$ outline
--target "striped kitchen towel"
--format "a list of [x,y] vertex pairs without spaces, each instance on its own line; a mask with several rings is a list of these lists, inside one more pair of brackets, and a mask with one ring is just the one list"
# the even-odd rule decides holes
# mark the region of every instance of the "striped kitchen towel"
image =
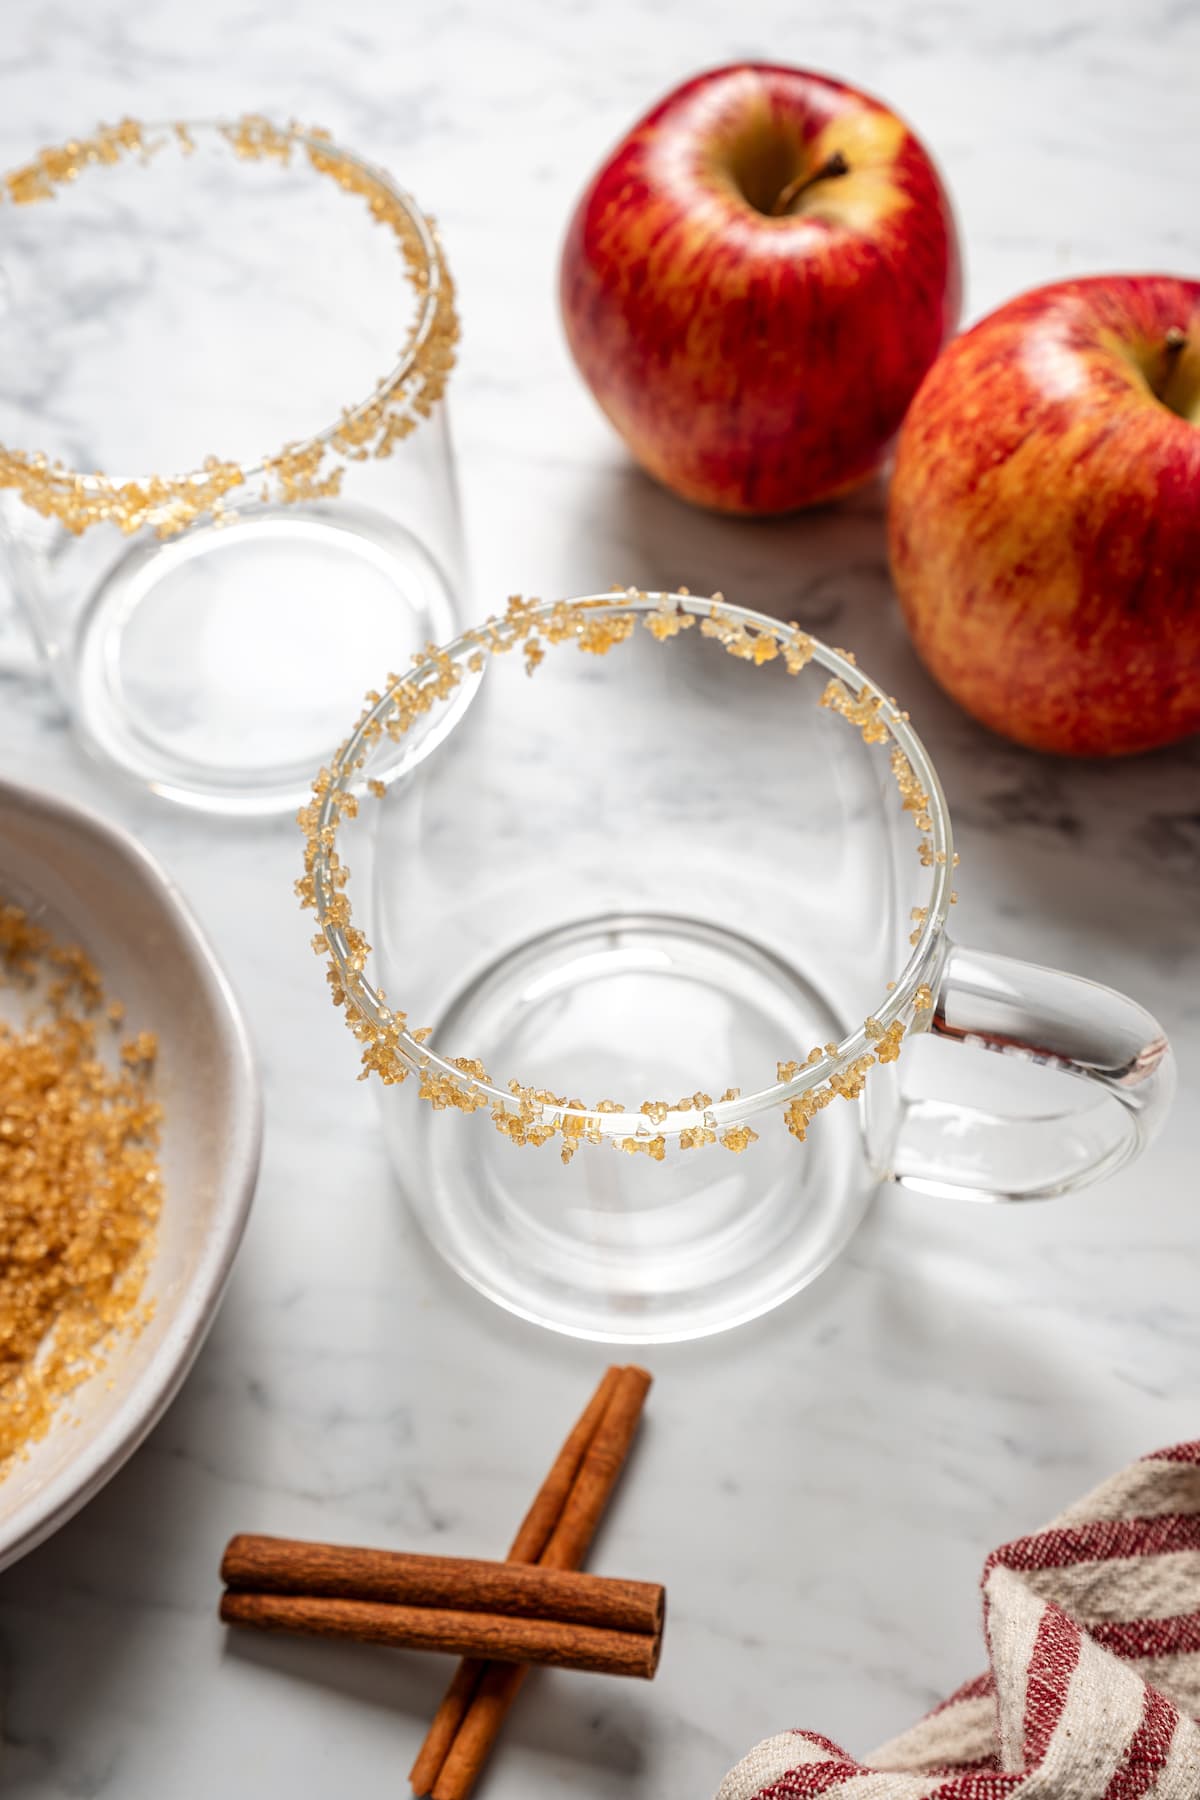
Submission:
[[762,1742],[726,1776],[717,1800],[1010,1800],[1200,1800],[1200,1485],[1200,1441],[1157,1452],[1114,1477],[1041,1531],[1000,1548],[986,1562],[982,1586],[990,1672],[967,1684],[924,1720],[860,1764],[829,1739],[803,1730],[785,1733]]

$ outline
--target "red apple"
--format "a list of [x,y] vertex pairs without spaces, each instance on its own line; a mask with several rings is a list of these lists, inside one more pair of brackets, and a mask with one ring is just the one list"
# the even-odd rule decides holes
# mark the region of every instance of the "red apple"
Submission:
[[785,67],[749,64],[702,74],[672,93],[635,126],[587,188],[568,231],[562,259],[561,301],[568,342],[585,380],[640,464],[688,501],[739,514],[775,514],[823,501],[854,487],[878,467],[922,378],[957,320],[960,297],[958,249],[948,200],[927,153],[901,120],[879,102],[830,78]]
[[1027,746],[1083,755],[1126,753],[1164,745],[1200,729],[1200,282],[1159,276],[1102,276],[1039,288],[1001,307],[950,346],[925,380],[900,435],[890,501],[890,553],[895,584],[918,651],[939,682],[983,723]]

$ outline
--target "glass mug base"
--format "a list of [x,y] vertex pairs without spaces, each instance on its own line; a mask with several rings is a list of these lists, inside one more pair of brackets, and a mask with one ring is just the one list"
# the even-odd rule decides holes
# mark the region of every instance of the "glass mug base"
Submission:
[[[828,1117],[803,1153],[774,1119],[748,1155],[667,1147],[664,1166],[643,1155],[581,1150],[565,1174],[576,1201],[565,1200],[559,1154],[553,1147],[524,1155],[474,1118],[412,1111],[395,1091],[385,1096],[385,1128],[404,1142],[396,1165],[413,1171],[406,1195],[430,1239],[461,1275],[486,1296],[526,1319],[571,1335],[609,1342],[667,1342],[708,1335],[759,1316],[796,1293],[832,1261],[857,1226],[871,1194],[861,1169],[860,1121],[855,1108]],[[682,916],[629,913],[584,920],[542,933],[497,959],[451,1000],[435,1029],[446,1040],[476,1045],[488,1067],[544,1068],[575,1091],[596,1095],[629,1086],[666,1095],[694,1090],[701,1073],[769,1065],[780,1043],[825,1042],[846,1032],[815,978],[736,932]]]
[[132,547],[96,589],[82,617],[77,638],[73,696],[78,729],[93,753],[177,803],[228,815],[261,815],[299,806],[308,793],[314,768],[328,758],[346,715],[381,668],[405,668],[415,651],[451,630],[456,605],[450,581],[417,537],[388,517],[365,508],[323,504],[255,507],[232,525],[199,525],[165,542],[151,538]]

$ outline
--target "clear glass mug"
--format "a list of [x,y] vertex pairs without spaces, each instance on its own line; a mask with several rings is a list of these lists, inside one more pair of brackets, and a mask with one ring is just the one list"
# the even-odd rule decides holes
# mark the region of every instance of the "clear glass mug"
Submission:
[[[330,981],[363,1048],[364,1070],[383,1076],[385,1130],[401,1186],[435,1246],[479,1290],[524,1317],[578,1336],[643,1343],[707,1334],[766,1312],[819,1273],[845,1244],[881,1182],[990,1202],[1064,1194],[1113,1170],[1148,1143],[1170,1099],[1174,1065],[1160,1026],[1135,1002],[1084,979],[958,946],[948,931],[957,880],[949,814],[937,775],[906,715],[842,653],[766,616],[708,599],[627,591],[553,605],[528,602],[430,657],[370,704],[301,816],[309,840],[301,898],[317,910]],[[409,760],[390,786],[377,773],[400,743]],[[928,1062],[916,1039],[967,1048]],[[446,719],[472,699],[453,734]]]
[[465,569],[445,395],[458,334],[452,282],[434,227],[392,179],[318,133],[251,119],[148,127],[129,121],[38,156],[0,181],[0,565],[83,743],[107,764],[177,802],[232,815],[294,809],[369,681],[456,629]]

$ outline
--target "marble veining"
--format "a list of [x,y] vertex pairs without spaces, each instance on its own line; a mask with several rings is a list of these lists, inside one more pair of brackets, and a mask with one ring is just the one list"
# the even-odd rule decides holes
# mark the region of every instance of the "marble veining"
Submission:
[[[944,167],[963,227],[971,316],[1035,281],[1105,268],[1195,269],[1200,250],[1192,222],[1200,7],[1175,0],[844,5],[613,0],[295,3],[63,0],[9,11],[0,58],[0,152],[6,164],[103,118],[260,110],[319,121],[395,172],[439,216],[461,292],[465,337],[453,406],[479,611],[514,590],[579,593],[619,580],[720,588],[849,645],[910,707],[943,773],[964,858],[959,930],[968,941],[1078,970],[1127,989],[1163,1019],[1178,1049],[1183,1099],[1148,1158],[1093,1193],[1020,1213],[967,1209],[886,1193],[834,1272],[781,1313],[725,1338],[652,1355],[657,1384],[630,1477],[597,1545],[594,1567],[667,1582],[673,1611],[660,1679],[647,1689],[558,1674],[530,1682],[486,1789],[497,1800],[560,1792],[596,1800],[704,1800],[733,1759],[766,1732],[806,1723],[863,1752],[982,1664],[976,1584],[983,1555],[1142,1451],[1196,1432],[1200,1360],[1195,1193],[1200,1072],[1200,744],[1115,766],[1052,764],[989,738],[941,697],[913,660],[889,593],[879,488],[807,519],[747,527],[691,512],[634,473],[572,371],[556,324],[555,259],[570,204],[596,161],[643,105],[691,69],[745,55],[803,62],[879,90],[911,118]],[[100,806],[135,830],[177,876],[218,945],[250,1015],[263,1065],[269,1122],[257,1207],[223,1312],[185,1391],[149,1443],[81,1517],[0,1580],[0,1789],[23,1800],[397,1793],[445,1673],[434,1661],[325,1645],[226,1642],[215,1618],[219,1548],[238,1527],[499,1555],[603,1353],[538,1334],[478,1300],[435,1261],[398,1204],[352,1044],[328,1004],[291,891],[300,842],[290,822],[237,829],[187,819],[111,783],[83,759],[11,620],[0,629],[0,768]]]

